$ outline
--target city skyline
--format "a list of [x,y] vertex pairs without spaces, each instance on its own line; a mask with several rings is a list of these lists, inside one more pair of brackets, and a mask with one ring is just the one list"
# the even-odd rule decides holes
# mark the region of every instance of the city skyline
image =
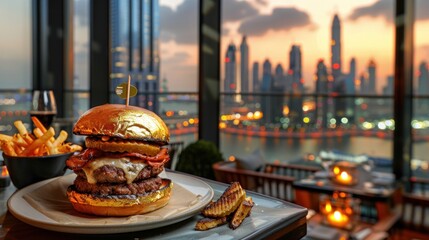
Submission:
[[[249,69],[248,59],[249,45],[252,49],[252,45],[247,44],[247,36],[243,35],[239,50],[232,41],[229,45],[224,58],[220,58],[225,64],[225,75],[220,78],[224,85],[220,90],[228,93],[235,92],[239,93],[264,92],[303,93],[318,93],[355,94],[365,94],[376,95],[378,94],[393,95],[393,75],[387,75],[385,85],[378,86],[381,92],[377,92],[377,64],[374,59],[370,59],[366,66],[365,70],[357,76],[356,71],[356,59],[352,57],[349,64],[349,71],[344,71],[342,54],[341,21],[336,13],[332,18],[331,33],[331,37],[330,70],[328,71],[324,63],[324,58],[319,59],[314,71],[315,84],[313,88],[304,89],[304,80],[302,77],[301,45],[292,45],[289,54],[289,67],[284,70],[282,63],[278,63],[273,71],[270,57],[265,59],[262,66],[262,75],[259,75],[259,62],[253,62],[253,69]],[[429,65],[423,60],[416,71],[416,76],[418,79],[416,83],[417,94],[427,94],[429,88],[428,71]],[[323,67],[326,76],[320,76],[320,71]],[[251,70],[252,72],[252,79],[247,78]],[[321,85],[327,85],[322,88]],[[319,83],[323,81],[327,83]],[[249,90],[249,85],[252,90]],[[237,59],[241,60],[239,63]]]
[[[322,58],[330,69],[330,33],[333,15],[338,14],[342,24],[342,49],[343,72],[349,72],[349,63],[354,57],[356,78],[360,77],[361,73],[366,72],[368,63],[373,59],[377,61],[377,93],[381,94],[389,76],[394,74],[394,26],[393,22],[394,10],[394,2],[385,0],[345,1],[330,0],[322,5],[316,0],[301,1],[293,0],[286,3],[282,1],[224,1],[222,5],[222,22],[221,59],[223,59],[226,49],[231,42],[238,46],[241,42],[243,35],[247,35],[247,43],[249,47],[249,64],[251,65],[256,61],[262,64],[265,59],[269,58],[274,67],[280,63],[284,66],[288,65],[288,52],[292,45],[300,45],[303,56],[303,76],[305,86],[314,89],[313,79],[318,61]],[[161,52],[162,56],[161,76],[167,75],[171,91],[183,91],[197,88],[197,32],[191,31],[197,23],[190,22],[198,18],[196,14],[198,6],[191,1],[161,1]],[[429,28],[429,12],[422,11],[429,2],[418,0],[416,4],[415,45],[415,73],[422,60],[428,61],[429,51],[429,34],[424,30]],[[179,68],[181,73],[174,76],[167,73]],[[173,23],[183,27],[172,28]],[[222,62],[222,79],[224,75],[224,67]],[[169,12],[168,18],[162,14]],[[176,85],[175,82],[180,82],[180,86]],[[185,18],[178,19],[185,14]],[[240,64],[239,58],[237,64]]]
[[[274,67],[281,63],[284,67],[288,65],[287,58],[290,47],[295,44],[302,46],[304,85],[313,87],[313,78],[318,61],[323,58],[329,69],[329,53],[330,49],[329,38],[332,16],[337,12],[343,23],[343,66],[348,72],[348,64],[355,57],[356,78],[360,78],[362,72],[366,70],[368,62],[373,58],[377,64],[378,93],[381,93],[389,78],[393,73],[393,57],[394,27],[393,20],[394,2],[386,0],[341,1],[337,0],[329,0],[322,5],[316,0],[297,1],[265,1],[261,0],[243,1],[230,0],[222,3],[222,28],[221,54],[223,54],[228,44],[232,42],[239,44],[244,32],[248,33],[247,43],[253,47],[249,51],[249,69],[256,60],[261,63],[269,57]],[[197,91],[198,75],[198,27],[198,1],[188,0],[160,0],[160,62],[160,78],[168,80],[168,91]],[[12,12],[0,11],[0,23],[14,21],[16,25],[0,24],[0,29],[9,34],[0,40],[0,49],[4,54],[0,61],[0,72],[2,72],[2,82],[11,88],[31,89],[31,45],[28,40],[31,36],[31,18],[27,11]],[[415,66],[414,71],[416,85],[419,65],[423,61],[429,62],[429,32],[429,12],[423,10],[428,8],[429,1],[416,0],[415,48]],[[85,42],[88,37],[86,26],[76,28],[77,55],[86,48]],[[27,9],[31,3],[24,1],[11,1],[10,4],[16,5],[18,9]],[[373,46],[367,43],[375,39]],[[5,6],[0,9],[9,9]],[[15,31],[20,28],[24,31]],[[295,17],[295,20],[287,17]]]

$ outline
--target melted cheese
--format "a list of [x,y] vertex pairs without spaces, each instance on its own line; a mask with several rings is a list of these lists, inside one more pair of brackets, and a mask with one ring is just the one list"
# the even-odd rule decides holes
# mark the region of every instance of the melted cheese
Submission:
[[83,171],[85,172],[88,183],[96,184],[97,182],[92,173],[97,169],[105,165],[109,165],[123,170],[128,184],[132,183],[139,173],[147,164],[140,163],[134,164],[129,159],[124,157],[119,159],[103,158],[99,158],[89,162],[83,167]]

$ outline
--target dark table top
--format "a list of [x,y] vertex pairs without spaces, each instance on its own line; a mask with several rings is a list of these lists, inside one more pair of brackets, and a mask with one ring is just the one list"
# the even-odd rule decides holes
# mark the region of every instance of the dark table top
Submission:
[[317,173],[309,178],[297,180],[293,183],[294,188],[299,189],[328,194],[331,194],[336,191],[345,192],[351,194],[355,197],[379,201],[387,200],[392,197],[396,189],[393,179],[385,173],[376,172],[368,170],[361,166],[358,166],[358,180],[356,184],[352,185],[344,185],[334,182],[329,178],[327,173],[322,177],[317,177]]
[[[282,237],[287,237],[287,239],[301,239],[306,233],[306,219],[307,209],[291,203],[267,196],[252,192],[247,191],[247,195],[252,197],[255,204],[250,215],[240,227],[235,230],[230,229],[225,225],[203,232],[195,231],[194,227],[198,219],[203,218],[199,215],[193,216],[183,221],[162,227],[148,230],[134,232],[111,234],[81,234],[77,231],[75,234],[52,231],[35,227],[27,223],[20,221],[7,210],[7,201],[14,192],[16,192],[16,188],[12,185],[6,188],[0,188],[0,239],[199,239],[203,237],[206,239],[260,239],[269,238],[276,239]],[[212,187],[214,191],[214,200],[218,199],[228,185],[207,179],[197,178],[202,180]],[[176,174],[183,174],[178,172],[173,172]]]

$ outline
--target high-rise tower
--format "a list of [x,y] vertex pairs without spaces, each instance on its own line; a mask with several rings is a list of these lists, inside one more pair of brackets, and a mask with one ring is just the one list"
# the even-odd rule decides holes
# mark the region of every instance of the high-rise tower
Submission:
[[252,88],[253,92],[259,92],[260,90],[259,70],[259,64],[258,62],[254,62],[253,64],[252,71],[252,86],[253,84]]
[[301,53],[300,46],[296,45],[292,45],[289,56],[289,69],[288,73],[291,75],[292,79],[292,85],[295,85],[299,90],[303,90],[302,74]]
[[428,65],[425,61],[421,62],[419,66],[418,79],[418,94],[422,95],[426,95],[429,94],[429,74]]
[[355,94],[355,87],[356,69],[356,62],[355,58],[352,58],[350,62],[349,73],[347,76],[345,85],[347,94]]
[[224,62],[225,62],[225,71],[224,88],[224,92],[235,92],[237,87],[236,80],[236,54],[235,56],[236,49],[235,45],[232,43],[230,43],[227,49],[227,50]]
[[[325,94],[329,93],[328,71],[326,66],[324,63],[323,59],[319,60],[319,61],[317,65],[316,78],[316,94]],[[327,128],[328,126],[328,99],[327,97],[323,97],[321,98],[316,98],[316,110],[315,108],[316,116],[316,121],[317,125],[321,126],[321,128]]]
[[282,118],[283,102],[283,96],[280,94],[270,94],[275,92],[279,93],[280,89],[274,86],[271,62],[268,59],[263,62],[263,71],[261,88],[261,92],[270,93],[262,96],[261,97],[261,109],[263,113],[263,122],[267,124],[270,123],[279,123],[281,116]]
[[299,95],[303,93],[304,89],[302,78],[301,52],[300,46],[296,45],[292,45],[290,52],[290,56],[289,63],[290,63],[288,72],[291,78],[291,85],[287,92],[296,95],[289,98],[288,104],[289,108],[289,112],[290,124],[295,127],[300,127],[302,123],[303,117],[303,112],[302,108],[303,104],[303,98]]
[[[110,20],[111,32],[111,64],[112,68],[111,79],[111,91],[115,91],[117,85],[126,81],[130,74],[132,78],[132,84],[136,86],[139,93],[153,93],[159,91],[161,86],[161,81],[159,72],[160,68],[159,53],[159,0],[143,1],[125,1],[113,0],[111,3],[111,16]],[[157,112],[159,107],[158,98],[155,94],[144,94],[140,97],[130,98],[130,104],[147,108],[152,111]],[[111,103],[122,103],[121,98],[114,98]]]
[[284,71],[282,65],[280,63],[276,66],[274,74],[274,83],[273,83],[276,88],[280,88],[283,89],[287,86],[285,84],[285,80]]
[[369,64],[368,65],[368,94],[376,94],[376,65],[374,61],[375,60],[370,60]]
[[347,116],[348,122],[349,124],[353,124],[355,120],[355,99],[354,95],[356,94],[356,87],[355,83],[356,75],[356,62],[355,58],[350,59],[349,72],[346,76],[345,79],[345,93],[349,95],[351,95],[345,99],[345,108],[346,106],[345,113],[346,118]]
[[341,29],[340,22],[339,18],[337,14],[335,14],[332,25],[331,38],[331,69],[332,75],[334,79],[334,82],[338,81],[338,79],[341,75],[342,70],[341,47]]
[[272,67],[271,62],[267,59],[266,59],[263,64],[262,82],[261,87],[261,91],[267,92],[271,91],[272,87]]
[[246,41],[246,36],[243,36],[241,45],[240,46],[240,55],[241,61],[240,61],[241,85],[241,92],[245,92],[245,93],[249,92],[249,54],[248,45]]

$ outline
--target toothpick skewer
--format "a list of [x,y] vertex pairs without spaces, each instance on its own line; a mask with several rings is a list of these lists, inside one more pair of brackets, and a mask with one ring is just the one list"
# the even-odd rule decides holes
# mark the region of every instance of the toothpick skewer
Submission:
[[129,75],[128,79],[127,88],[126,102],[126,106],[130,105],[129,104],[130,92],[130,87],[131,83],[130,85],[131,80],[131,76]]

